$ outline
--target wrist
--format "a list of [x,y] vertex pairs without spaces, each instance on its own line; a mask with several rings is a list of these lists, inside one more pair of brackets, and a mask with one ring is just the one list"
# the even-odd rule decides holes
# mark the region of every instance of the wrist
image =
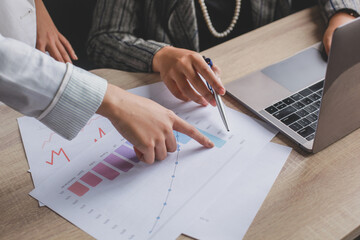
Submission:
[[330,18],[328,26],[328,29],[331,29],[333,31],[338,27],[354,19],[355,19],[355,17],[345,12],[339,11]]
[[152,67],[153,72],[160,72],[161,67],[163,60],[163,58],[167,55],[169,51],[171,51],[172,46],[166,46],[162,48],[157,52],[156,53],[153,58]]
[[121,108],[115,106],[122,105],[118,103],[120,102],[121,104],[120,96],[124,95],[118,91],[122,91],[122,89],[111,84],[108,84],[106,92],[102,102],[96,113],[101,115],[109,119],[111,122],[115,115],[121,114],[119,112]]

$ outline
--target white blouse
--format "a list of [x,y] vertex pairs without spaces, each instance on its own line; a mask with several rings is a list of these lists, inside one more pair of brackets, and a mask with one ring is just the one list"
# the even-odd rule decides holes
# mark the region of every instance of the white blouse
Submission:
[[5,37],[12,38],[23,42],[27,44],[32,47],[35,47],[36,39],[36,18],[35,5],[34,0],[0,0],[0,33]]

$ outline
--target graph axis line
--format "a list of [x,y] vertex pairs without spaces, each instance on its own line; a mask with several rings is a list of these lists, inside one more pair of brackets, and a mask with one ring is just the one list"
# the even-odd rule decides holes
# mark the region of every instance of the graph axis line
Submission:
[[[175,176],[179,161],[180,146],[181,145],[177,143],[177,151],[175,162],[175,166],[172,173],[171,178],[171,179],[165,199],[163,202],[161,209],[157,215],[154,223],[152,227],[149,232],[149,234],[153,233],[153,232],[157,225],[166,206],[167,206],[167,202],[171,193],[173,184],[175,179]],[[176,136],[177,142],[179,137],[177,132],[176,131]]]

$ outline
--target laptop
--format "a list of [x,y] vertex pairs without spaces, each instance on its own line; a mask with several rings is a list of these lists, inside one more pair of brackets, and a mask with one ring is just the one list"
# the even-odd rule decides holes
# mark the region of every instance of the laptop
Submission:
[[229,94],[243,104],[260,117],[274,126],[308,152],[318,152],[360,127],[360,19],[356,19],[335,30],[328,61],[324,59],[320,43],[308,48],[289,58],[236,80],[225,85]]

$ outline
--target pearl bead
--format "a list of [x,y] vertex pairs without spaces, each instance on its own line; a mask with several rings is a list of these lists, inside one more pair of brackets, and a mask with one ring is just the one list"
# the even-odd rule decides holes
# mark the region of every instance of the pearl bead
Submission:
[[217,32],[212,23],[205,3],[205,0],[198,0],[207,26],[210,32],[214,37],[221,38],[228,36],[232,31],[238,20],[240,13],[241,4],[241,0],[236,0],[236,4],[235,8],[234,15],[231,22],[229,27],[224,31],[221,33]]

